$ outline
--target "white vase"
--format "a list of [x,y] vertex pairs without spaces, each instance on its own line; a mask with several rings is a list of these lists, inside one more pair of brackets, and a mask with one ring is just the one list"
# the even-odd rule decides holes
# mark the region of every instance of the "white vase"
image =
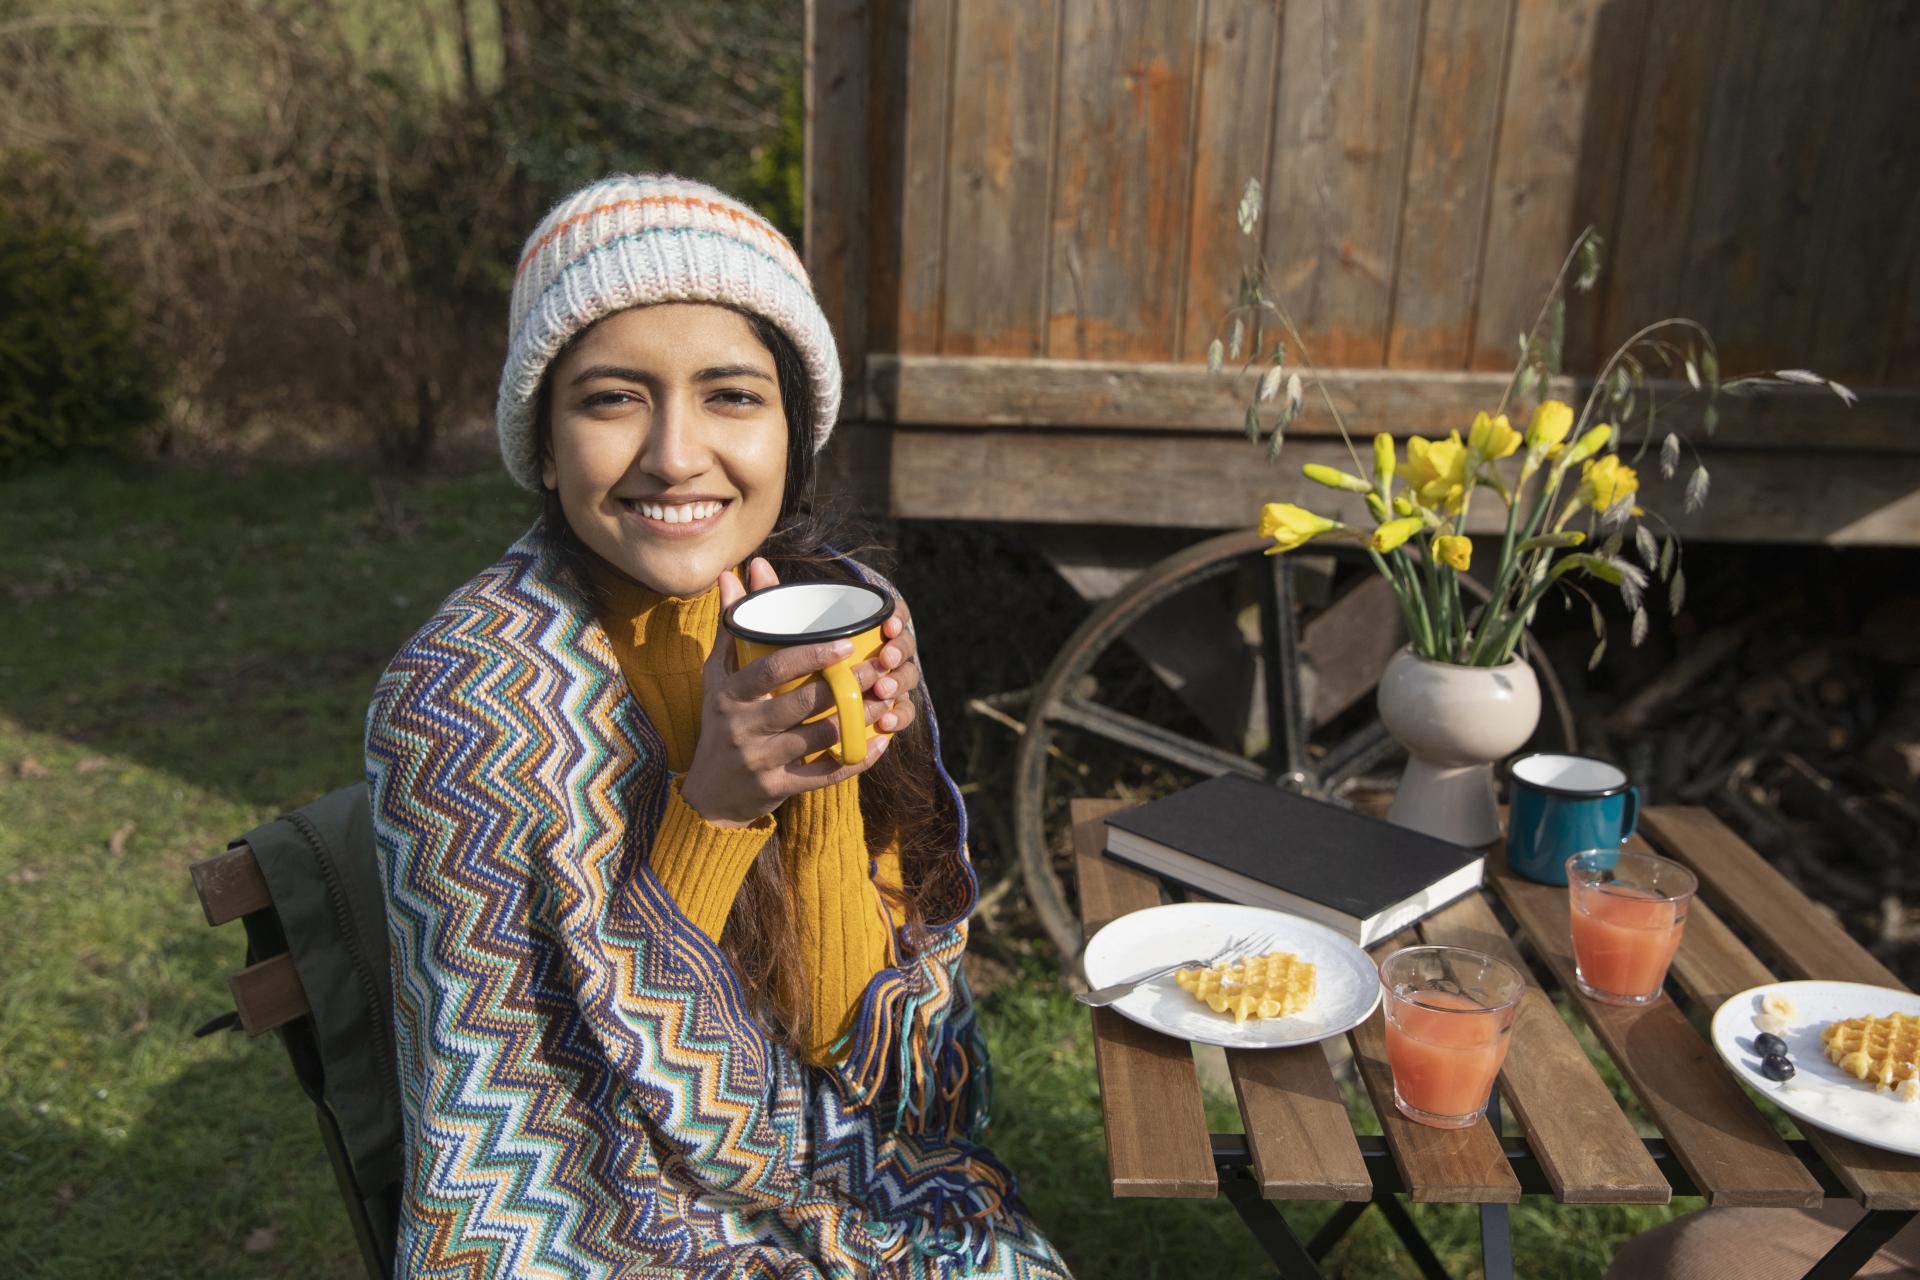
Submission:
[[1378,710],[1387,729],[1410,756],[1388,817],[1394,823],[1469,847],[1491,844],[1500,834],[1492,765],[1522,748],[1537,727],[1540,710],[1539,684],[1528,662],[1517,658],[1497,667],[1474,667],[1427,660],[1406,647],[1390,658],[1378,688]]

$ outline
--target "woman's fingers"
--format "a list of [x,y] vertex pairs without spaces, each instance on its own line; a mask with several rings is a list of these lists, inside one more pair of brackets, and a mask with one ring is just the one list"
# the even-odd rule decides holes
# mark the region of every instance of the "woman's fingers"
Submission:
[[764,697],[789,681],[820,671],[836,662],[844,660],[853,650],[852,641],[838,640],[783,648],[744,666],[730,679],[728,691],[735,699],[742,702]]
[[[796,721],[782,731],[771,734],[755,753],[755,767],[770,768],[797,763],[805,757],[827,749],[840,741],[841,731],[838,716],[830,716],[807,723]],[[864,719],[870,731],[869,737],[875,736],[872,732],[888,712],[887,704],[868,701],[863,703]]]
[[793,792],[799,792],[834,785],[848,778],[857,776],[875,765],[888,749],[892,739],[891,735],[873,733],[869,735],[867,753],[864,759],[851,765],[843,765],[830,753],[811,763],[796,763],[784,771],[793,782]]
[[756,591],[780,584],[778,576],[768,560],[763,557],[756,556],[752,558],[748,568],[748,586],[750,590]]
[[[768,699],[757,710],[756,722],[766,731],[774,732],[795,726],[824,711],[832,710],[836,704],[831,685],[824,679],[808,681],[798,688]],[[868,664],[862,664],[852,670],[866,696],[863,700],[871,706],[874,702],[871,691],[876,676]]]
[[[739,668],[731,635],[721,628],[717,634],[706,664],[703,678],[709,688],[730,678]],[[721,572],[718,580],[720,607],[723,612],[730,605],[748,593],[732,569]]]

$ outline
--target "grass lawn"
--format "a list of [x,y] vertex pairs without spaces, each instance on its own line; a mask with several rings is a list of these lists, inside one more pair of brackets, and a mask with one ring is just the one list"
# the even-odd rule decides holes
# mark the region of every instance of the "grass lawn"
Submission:
[[[351,1277],[360,1269],[313,1122],[277,1042],[223,1034],[195,1040],[191,1030],[229,1005],[223,978],[242,961],[239,929],[204,927],[186,867],[252,826],[359,775],[363,701],[391,653],[446,592],[490,560],[530,519],[531,501],[494,473],[401,486],[338,467],[217,472],[88,466],[50,471],[0,486],[0,905],[0,1274],[15,1276]],[[1087,1017],[1053,982],[1043,959],[1034,958],[983,1002],[996,1076],[994,1145],[1022,1178],[1031,1207],[1083,1278],[1271,1274],[1225,1202],[1114,1201],[1107,1192]],[[1672,1211],[1562,1208],[1531,1199],[1513,1215],[1522,1275],[1596,1275],[1617,1242]],[[1401,1276],[1408,1262],[1377,1215],[1368,1215],[1329,1263],[1337,1276]],[[1470,1208],[1414,1209],[1456,1276],[1475,1274],[1478,1236]],[[902,566],[937,687],[944,609],[928,601],[932,582],[971,579]],[[1331,1210],[1303,1204],[1287,1211],[1304,1234]],[[1238,1126],[1231,1100],[1214,1100],[1216,1128]]]

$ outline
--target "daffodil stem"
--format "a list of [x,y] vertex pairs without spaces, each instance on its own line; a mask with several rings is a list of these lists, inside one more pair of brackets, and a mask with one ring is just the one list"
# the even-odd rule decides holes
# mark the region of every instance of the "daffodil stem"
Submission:
[[1382,555],[1369,549],[1369,554],[1379,572],[1391,588],[1400,607],[1410,640],[1417,642],[1419,629],[1416,623],[1414,609],[1400,576]]

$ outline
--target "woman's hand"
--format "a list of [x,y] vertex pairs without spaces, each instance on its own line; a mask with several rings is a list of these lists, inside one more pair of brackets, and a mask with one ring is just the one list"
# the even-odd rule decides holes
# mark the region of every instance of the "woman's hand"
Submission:
[[[806,724],[808,718],[833,706],[832,692],[824,681],[812,681],[785,694],[773,695],[778,686],[842,660],[851,649],[850,641],[791,646],[739,668],[730,635],[721,628],[703,672],[704,690],[701,729],[693,760],[681,782],[682,798],[708,821],[723,826],[745,826],[772,812],[786,797],[855,777],[878,761],[895,733],[911,724],[914,714],[909,694],[919,681],[917,664],[911,662],[915,648],[904,605],[883,625],[887,642],[876,656],[852,669],[864,694],[865,721],[873,728],[864,760],[843,766],[830,755],[808,764],[804,757],[830,748],[841,736],[837,716]],[[747,593],[735,573],[723,572],[719,584],[722,611]],[[766,560],[756,557],[748,568],[753,590],[778,584],[777,576]]]

